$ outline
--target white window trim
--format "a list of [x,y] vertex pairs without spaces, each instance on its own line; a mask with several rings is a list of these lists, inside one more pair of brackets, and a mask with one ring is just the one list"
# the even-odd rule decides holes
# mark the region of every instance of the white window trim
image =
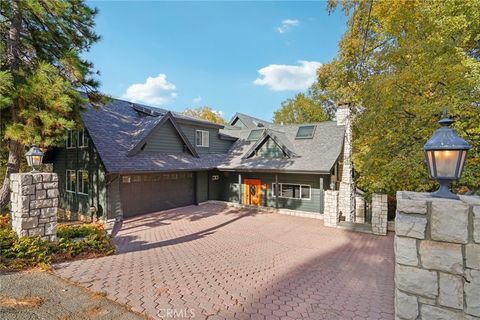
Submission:
[[[311,197],[312,189],[311,185],[305,184],[291,183],[278,183],[279,187],[278,191],[279,191],[278,199],[279,198],[289,199],[304,200],[311,200]],[[299,186],[300,188],[300,197],[302,194],[302,187],[308,187],[309,189],[309,194],[308,198],[301,198],[287,197],[281,196],[282,192],[281,192],[283,184],[290,185]],[[272,194],[275,198],[275,182],[273,182],[272,185]]]
[[[85,135],[86,131],[83,129],[77,131],[77,144],[79,148],[87,148],[88,146],[88,140]],[[84,133],[83,134],[83,138],[81,142],[80,138],[80,132]],[[87,144],[83,144],[84,141]]]
[[[196,130],[195,142],[197,147],[209,147],[209,131],[203,130]],[[198,144],[198,134],[200,133],[202,134],[201,145]],[[204,144],[204,135],[205,133],[207,138],[206,140],[206,144]]]
[[88,170],[78,170],[77,173],[77,193],[83,195],[88,195],[88,193],[80,192],[81,188],[80,187],[80,183],[83,183],[83,180],[79,178],[83,175],[80,174],[86,171],[88,176]]
[[[69,190],[68,188],[69,186],[68,179],[70,175],[69,173],[72,172],[75,174],[75,179],[76,177],[76,171],[71,169],[67,169],[66,171],[65,184],[65,188],[66,192],[71,193],[76,193],[77,190]],[[76,186],[77,188],[77,185]]]
[[[74,149],[76,148],[76,144],[72,142],[72,145],[70,146],[69,147],[68,142],[70,135],[71,133],[72,135],[72,140],[73,140],[74,135],[74,131],[76,130],[68,129],[67,134],[67,138],[65,144],[66,142],[66,149]],[[77,135],[77,141],[78,139],[78,133]]]

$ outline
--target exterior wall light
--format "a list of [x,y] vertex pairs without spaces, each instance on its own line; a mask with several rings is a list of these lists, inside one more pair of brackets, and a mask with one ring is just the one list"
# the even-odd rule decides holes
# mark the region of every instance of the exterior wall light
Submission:
[[449,186],[451,182],[458,180],[461,176],[467,155],[467,151],[471,148],[467,141],[458,136],[457,132],[449,126],[453,123],[453,120],[449,119],[447,113],[447,109],[445,109],[442,118],[439,122],[441,128],[437,129],[424,146],[425,155],[428,167],[429,174],[431,178],[437,180],[440,184],[440,188],[431,195],[435,197],[453,199],[459,199],[459,197],[451,192]]
[[37,172],[41,165],[43,160],[44,154],[36,145],[32,145],[31,147],[26,154],[27,162],[30,167],[32,167],[32,171],[30,172]]

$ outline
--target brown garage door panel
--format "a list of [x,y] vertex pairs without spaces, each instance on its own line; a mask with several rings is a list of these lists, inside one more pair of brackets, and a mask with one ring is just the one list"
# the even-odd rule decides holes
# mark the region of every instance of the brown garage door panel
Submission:
[[164,174],[138,175],[132,175],[122,176],[121,191],[123,215],[127,217],[189,205],[194,204],[194,194],[193,173],[166,173]]

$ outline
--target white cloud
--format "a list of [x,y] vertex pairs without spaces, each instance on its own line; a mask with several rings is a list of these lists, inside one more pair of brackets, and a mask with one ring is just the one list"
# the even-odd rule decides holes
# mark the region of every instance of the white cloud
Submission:
[[193,99],[192,100],[193,103],[196,104],[200,103],[202,101],[202,97],[200,96],[198,96]]
[[282,65],[272,64],[258,70],[260,76],[252,82],[256,85],[269,87],[272,91],[304,90],[308,89],[314,82],[316,78],[316,70],[322,65],[320,62],[312,61],[298,61],[299,66],[293,65]]
[[161,73],[155,77],[148,77],[144,83],[138,83],[130,85],[122,97],[127,100],[134,102],[149,104],[154,106],[158,106],[163,105],[169,102],[174,99],[177,95],[176,90],[176,86],[172,83],[167,81],[167,76]]
[[289,31],[300,24],[300,21],[296,19],[286,19],[282,21],[281,26],[276,29],[278,32],[282,34]]

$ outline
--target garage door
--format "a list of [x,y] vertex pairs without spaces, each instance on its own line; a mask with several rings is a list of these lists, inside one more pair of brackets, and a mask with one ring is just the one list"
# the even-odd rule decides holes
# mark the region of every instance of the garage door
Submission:
[[128,175],[122,176],[121,185],[121,192],[123,215],[125,217],[129,217],[141,214],[159,211],[194,204],[194,194],[193,173],[169,173],[141,175]]

